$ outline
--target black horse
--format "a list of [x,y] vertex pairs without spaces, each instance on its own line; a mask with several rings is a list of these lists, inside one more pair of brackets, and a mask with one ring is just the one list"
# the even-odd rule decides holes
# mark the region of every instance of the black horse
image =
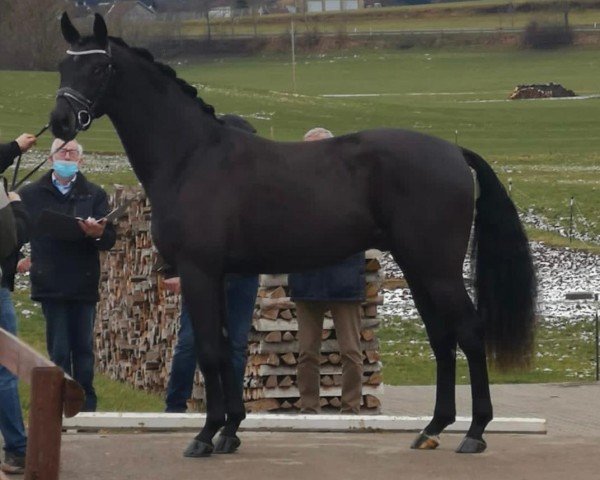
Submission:
[[[207,419],[203,429],[186,450],[188,456],[206,456],[214,450],[231,452],[240,444],[235,434],[245,415],[242,398],[233,384],[228,348],[223,329],[224,306],[223,279],[227,272],[287,272],[327,265],[372,247],[390,251],[406,277],[426,328],[437,362],[437,394],[433,418],[413,444],[413,448],[436,448],[438,435],[455,420],[455,369],[457,344],[467,356],[472,386],[472,423],[457,452],[473,453],[485,450],[483,431],[492,418],[486,357],[500,367],[520,366],[529,362],[534,328],[535,278],[527,240],[514,205],[489,165],[479,155],[437,138],[405,130],[376,129],[316,142],[278,143],[226,126],[214,115],[214,109],[197,97],[197,90],[177,77],[172,69],[154,61],[149,51],[128,47],[122,40],[108,36],[103,17],[96,15],[92,36],[81,37],[65,13],[61,19],[63,36],[71,46],[60,65],[61,83],[51,120],[52,132],[61,139],[70,139],[104,113],[115,126],[133,168],[153,205],[152,232],[157,248],[169,263],[177,265],[193,322],[198,359],[206,384]],[[462,269],[473,221],[476,265],[477,309],[464,288]],[[221,428],[219,440],[215,448],[211,440]],[[295,228],[284,228],[293,221]]]

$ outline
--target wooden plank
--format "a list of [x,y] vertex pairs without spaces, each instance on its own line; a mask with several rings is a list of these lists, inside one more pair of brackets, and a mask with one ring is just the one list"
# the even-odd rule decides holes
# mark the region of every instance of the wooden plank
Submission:
[[[260,365],[257,372],[259,376],[280,375],[295,375],[297,367],[293,366],[282,365],[275,367],[267,365]],[[323,375],[341,375],[342,371],[341,365],[324,365],[320,367],[320,373]],[[381,362],[370,364],[363,365],[363,372],[368,373],[377,372],[381,370],[382,366]]]
[[15,336],[0,327],[0,363],[20,379],[28,384],[31,384],[31,374],[33,369],[39,367],[53,367],[55,366],[51,361],[44,357],[28,345],[23,342]]
[[[269,343],[263,341],[256,343],[249,344],[249,351],[251,354],[258,353],[280,353],[297,352],[299,348],[298,341],[277,343]],[[340,351],[337,339],[330,339],[322,342],[321,352],[338,352]],[[375,339],[370,341],[361,341],[361,350],[366,350],[371,351],[379,349],[379,339]]]
[[[2,365],[14,374],[22,381],[30,385],[32,381],[32,373],[35,368],[51,368],[57,366],[14,335],[0,327],[0,365]],[[83,388],[69,376],[65,374],[64,379],[64,415],[70,418],[80,412],[85,400],[85,396]]]
[[280,405],[279,401],[276,399],[262,399],[246,402],[245,403],[246,410],[249,412],[265,411],[274,410],[278,409]]
[[[296,319],[290,320],[288,321],[280,319],[272,320],[264,318],[259,318],[253,321],[253,326],[254,330],[267,332],[274,331],[298,331],[298,323]],[[361,321],[361,330],[366,329],[373,329],[378,327],[381,322],[381,318],[363,318]],[[328,330],[333,330],[334,328],[333,320],[329,318],[325,318],[323,324],[323,329]]]
[[[298,388],[295,385],[288,388],[279,388],[265,389],[263,390],[264,398],[281,398],[298,397],[300,396]],[[326,397],[341,396],[341,386],[320,386],[320,397]],[[375,395],[382,394],[384,390],[383,384],[375,386],[371,385],[362,385],[362,395]]]
[[[287,287],[288,285],[288,274],[261,274],[259,278],[259,287],[276,287],[280,286]],[[381,269],[379,272],[366,272],[366,282],[368,283],[382,280],[386,277]]]

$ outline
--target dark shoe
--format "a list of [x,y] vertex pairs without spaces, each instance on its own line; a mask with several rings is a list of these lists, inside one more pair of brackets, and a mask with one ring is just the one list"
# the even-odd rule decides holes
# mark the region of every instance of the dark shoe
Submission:
[[165,413],[172,413],[174,414],[187,413],[187,407],[175,407],[167,406],[165,410]]
[[307,415],[319,415],[320,413],[321,412],[311,408],[303,408],[300,410],[300,414]]
[[1,464],[0,469],[4,472],[8,474],[23,474],[25,470],[25,454],[21,454],[6,452],[4,462]]

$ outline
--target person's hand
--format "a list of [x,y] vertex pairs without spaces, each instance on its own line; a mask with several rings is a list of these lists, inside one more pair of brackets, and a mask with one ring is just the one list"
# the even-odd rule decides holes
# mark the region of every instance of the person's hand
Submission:
[[100,238],[103,234],[105,229],[106,223],[106,219],[97,220],[93,218],[89,217],[86,219],[78,222],[81,229],[82,229],[86,236],[93,238]]
[[10,202],[21,201],[21,197],[20,196],[17,192],[11,191],[12,192],[8,192],[8,198]]
[[30,257],[25,257],[18,262],[17,267],[17,272],[22,274],[28,272],[31,268],[31,261]]
[[179,294],[181,290],[181,286],[180,277],[171,277],[173,278],[164,279],[163,283],[166,290],[173,293],[178,294]]
[[25,153],[36,143],[37,139],[33,134],[23,133],[15,140],[19,146],[21,153]]

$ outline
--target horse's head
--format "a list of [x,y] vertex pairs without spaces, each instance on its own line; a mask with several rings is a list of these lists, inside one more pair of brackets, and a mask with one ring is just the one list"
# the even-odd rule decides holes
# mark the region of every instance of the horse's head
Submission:
[[63,13],[61,20],[62,34],[71,47],[67,51],[67,57],[59,63],[60,81],[60,86],[57,92],[56,105],[50,116],[50,124],[54,135],[58,138],[69,140],[73,139],[79,131],[88,129],[93,119],[103,115],[114,71],[106,25],[102,16],[96,13],[94,22],[93,35],[82,38],[66,13]]

